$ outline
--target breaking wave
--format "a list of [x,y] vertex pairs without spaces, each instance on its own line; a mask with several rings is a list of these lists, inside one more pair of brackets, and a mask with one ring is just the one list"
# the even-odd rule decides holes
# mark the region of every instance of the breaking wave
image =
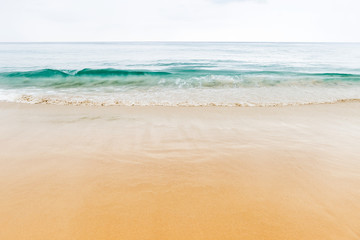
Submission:
[[359,101],[360,97],[360,75],[345,73],[315,73],[280,71],[240,71],[173,68],[167,71],[127,70],[109,68],[99,69],[86,68],[79,70],[68,70],[44,69],[29,71],[5,72],[0,73],[0,101],[40,104],[79,105],[110,106],[114,105],[165,106],[273,106],[294,105]]
[[10,88],[34,87],[47,88],[67,88],[116,86],[145,87],[161,86],[186,88],[201,87],[213,88],[220,87],[251,87],[291,85],[296,86],[356,84],[360,82],[360,75],[356,74],[336,73],[310,73],[279,71],[224,71],[216,70],[180,69],[169,71],[151,71],[129,70],[114,69],[110,68],[104,69],[94,69],[87,68],[80,70],[69,70],[43,69],[31,71],[24,71],[0,73],[0,86]]

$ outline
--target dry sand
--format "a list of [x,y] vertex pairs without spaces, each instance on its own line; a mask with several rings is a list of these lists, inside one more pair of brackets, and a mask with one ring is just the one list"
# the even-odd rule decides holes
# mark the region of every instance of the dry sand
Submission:
[[14,104],[0,103],[0,240],[36,239],[137,239],[161,240],[165,239],[264,240],[302,239],[307,240],[360,239],[360,103],[284,107],[249,108],[223,107],[90,107]]

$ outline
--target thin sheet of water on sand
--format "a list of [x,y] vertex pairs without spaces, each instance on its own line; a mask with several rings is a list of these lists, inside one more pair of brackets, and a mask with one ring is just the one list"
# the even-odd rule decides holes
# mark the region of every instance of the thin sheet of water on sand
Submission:
[[287,107],[246,108],[204,107],[84,107],[44,105],[0,104],[0,139],[1,143],[0,160],[0,239],[360,239],[360,151],[357,146],[360,141],[360,105],[356,103]]

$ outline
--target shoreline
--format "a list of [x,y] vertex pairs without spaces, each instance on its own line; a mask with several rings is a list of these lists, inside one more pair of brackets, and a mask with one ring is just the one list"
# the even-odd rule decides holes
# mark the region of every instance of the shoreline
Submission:
[[360,235],[360,161],[360,151],[357,146],[360,141],[360,103],[356,102],[346,103],[272,107],[172,107],[150,106],[73,106],[37,104],[0,103],[0,210],[0,239],[197,239],[358,239]]
[[325,105],[347,103],[360,103],[360,99],[356,98],[342,99],[338,99],[333,101],[317,102],[305,102],[271,103],[262,103],[264,104],[247,102],[243,103],[209,103],[205,104],[201,103],[172,103],[174,104],[166,103],[151,103],[147,104],[133,103],[124,103],[120,101],[117,101],[109,103],[99,102],[95,102],[91,100],[75,101],[59,100],[46,97],[40,100],[33,101],[35,98],[31,96],[23,96],[21,102],[20,100],[15,102],[1,101],[0,99],[0,104],[19,104],[42,105],[72,106],[103,107],[240,107],[244,108],[251,107],[280,107],[297,106],[320,105]]

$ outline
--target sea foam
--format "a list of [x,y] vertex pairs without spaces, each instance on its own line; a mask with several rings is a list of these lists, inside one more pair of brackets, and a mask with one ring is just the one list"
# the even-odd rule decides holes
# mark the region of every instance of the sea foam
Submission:
[[150,106],[154,105],[169,106],[271,106],[328,103],[343,101],[358,101],[360,97],[360,69],[358,65],[360,54],[360,44],[325,44],[249,43],[131,43],[87,44],[0,44],[1,57],[0,62],[0,101],[31,103],[85,105],[133,105]]

